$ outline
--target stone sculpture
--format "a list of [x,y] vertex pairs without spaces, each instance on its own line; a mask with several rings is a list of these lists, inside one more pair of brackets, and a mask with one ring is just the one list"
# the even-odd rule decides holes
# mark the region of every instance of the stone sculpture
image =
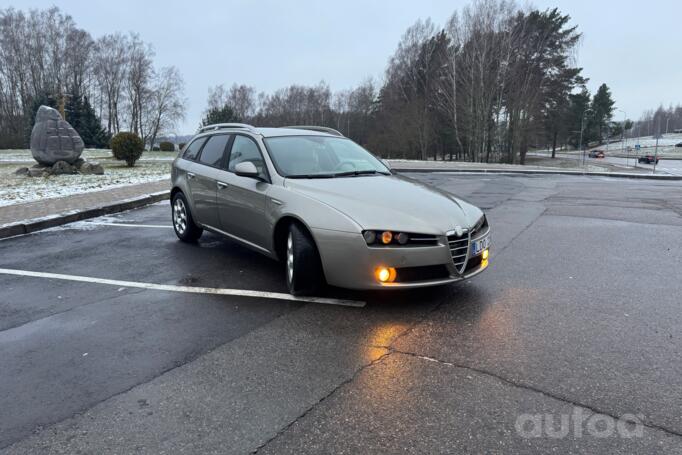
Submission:
[[47,166],[51,166],[60,161],[64,161],[70,164],[74,164],[79,159],[84,147],[83,141],[79,135],[68,122],[63,119],[58,111],[50,107],[42,105],[37,112],[35,124],[32,131],[30,145],[33,158],[40,164]]

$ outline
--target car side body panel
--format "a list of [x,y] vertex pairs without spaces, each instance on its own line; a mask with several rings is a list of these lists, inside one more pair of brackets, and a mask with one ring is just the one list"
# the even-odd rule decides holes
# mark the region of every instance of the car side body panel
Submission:
[[193,206],[191,194],[187,180],[186,174],[191,167],[192,162],[181,158],[182,157],[178,157],[173,161],[171,173],[171,180],[173,189],[182,191],[189,204]]
[[269,183],[250,178],[238,176],[228,171],[218,170],[217,175],[217,202],[216,209],[219,215],[219,225],[220,229],[256,245],[269,249],[269,240],[272,227],[266,223],[266,200],[268,191],[272,187]]

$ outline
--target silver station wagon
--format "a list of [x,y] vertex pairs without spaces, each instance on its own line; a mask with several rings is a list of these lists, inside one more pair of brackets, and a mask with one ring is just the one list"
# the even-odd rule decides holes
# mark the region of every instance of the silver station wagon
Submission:
[[472,277],[487,268],[490,244],[490,229],[485,215],[479,208],[438,189],[392,173],[389,165],[333,129],[309,126],[296,126],[281,128],[256,128],[250,125],[229,123],[206,126],[185,147],[173,163],[171,200],[173,226],[178,237],[185,242],[196,242],[205,230],[223,235],[285,264],[285,275],[289,291],[296,295],[316,294],[324,284],[353,289],[396,289],[440,285]]

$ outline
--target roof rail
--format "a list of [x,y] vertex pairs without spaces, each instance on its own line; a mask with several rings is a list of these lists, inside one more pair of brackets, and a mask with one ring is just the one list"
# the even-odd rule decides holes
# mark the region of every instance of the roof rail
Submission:
[[229,128],[246,129],[252,132],[257,132],[255,128],[251,125],[242,123],[219,123],[217,124],[213,124],[202,127],[200,127],[199,132],[200,133],[213,130],[224,129]]
[[343,137],[342,133],[334,129],[328,127],[320,126],[297,125],[295,126],[285,126],[280,128],[298,129],[322,132],[330,134],[337,136]]

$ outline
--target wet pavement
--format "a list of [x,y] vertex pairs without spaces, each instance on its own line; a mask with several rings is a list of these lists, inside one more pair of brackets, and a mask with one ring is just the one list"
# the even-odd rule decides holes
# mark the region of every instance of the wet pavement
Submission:
[[[0,275],[0,451],[8,453],[465,453],[682,453],[682,187],[679,183],[602,177],[412,174],[485,208],[494,232],[490,270],[467,282],[433,289],[393,293],[365,293],[328,289],[323,297],[367,303],[363,308],[262,298],[167,291],[95,282],[76,282],[38,276]],[[281,265],[219,237],[205,234],[197,246],[175,240],[167,202],[146,208],[0,242],[0,268],[161,285],[286,292]]]

